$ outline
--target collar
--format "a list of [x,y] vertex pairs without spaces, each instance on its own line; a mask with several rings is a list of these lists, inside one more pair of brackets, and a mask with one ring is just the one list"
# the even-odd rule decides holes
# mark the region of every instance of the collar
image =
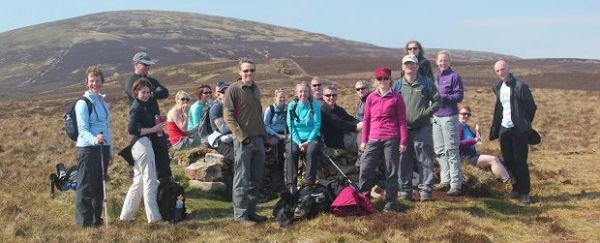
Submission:
[[383,97],[391,93],[392,92],[391,88],[388,88],[384,94],[381,94],[379,89],[378,89],[375,91],[373,92],[376,92],[379,96]]

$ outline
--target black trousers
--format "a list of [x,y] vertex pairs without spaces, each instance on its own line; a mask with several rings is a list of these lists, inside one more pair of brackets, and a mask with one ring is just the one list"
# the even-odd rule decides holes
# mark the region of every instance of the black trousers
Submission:
[[517,134],[516,129],[512,128],[507,128],[501,127],[499,133],[500,145],[503,158],[506,166],[509,171],[513,175],[516,182],[513,186],[513,191],[517,191],[521,195],[528,195],[530,191],[530,174],[527,163],[528,153],[528,134],[523,135]]
[[[76,222],[78,226],[82,227],[102,225],[101,215],[104,197],[103,190],[100,146],[89,146],[85,147],[77,147],[77,162],[78,166],[77,177],[77,187],[75,199],[76,217]],[[110,146],[105,145],[102,149],[105,168],[105,172],[110,158]]]
[[[304,184],[314,184],[316,180],[317,169],[318,169],[320,165],[321,151],[321,145],[317,142],[320,139],[315,139],[313,142],[309,143],[307,150],[305,152],[306,171],[304,179]],[[292,193],[296,191],[297,184],[298,170],[298,161],[300,156],[300,152],[299,145],[294,142],[290,140],[291,146],[291,150],[289,154],[291,155],[286,164],[286,174],[285,181],[287,188]],[[289,147],[289,143],[286,145]]]
[[273,149],[272,153],[275,157],[276,162],[275,171],[273,174],[273,183],[272,188],[273,192],[278,193],[284,192],[286,190],[284,180],[284,171],[285,163],[286,159],[284,155],[286,148],[286,143],[284,139],[283,141],[279,141],[276,145],[272,146]]

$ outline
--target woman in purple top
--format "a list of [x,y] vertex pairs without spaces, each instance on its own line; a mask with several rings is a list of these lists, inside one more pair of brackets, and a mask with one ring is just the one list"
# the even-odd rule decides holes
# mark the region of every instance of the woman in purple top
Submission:
[[433,116],[432,132],[434,144],[434,149],[441,169],[440,176],[440,184],[434,186],[434,189],[443,190],[450,188],[447,192],[447,196],[457,196],[461,194],[462,180],[462,176],[461,165],[459,155],[459,142],[457,129],[458,123],[458,108],[457,103],[463,101],[463,85],[460,75],[453,70],[450,66],[450,54],[446,51],[440,51],[437,56],[437,64],[439,71],[435,81],[435,85],[441,99],[441,107]]
[[383,156],[385,160],[385,183],[386,189],[385,203],[384,211],[394,211],[398,209],[397,197],[398,187],[399,154],[405,151],[407,147],[407,131],[406,110],[403,98],[399,93],[392,92],[391,87],[391,70],[387,68],[379,68],[375,70],[375,78],[378,88],[367,97],[364,108],[364,116],[360,149],[363,153],[360,164],[359,185],[361,192],[368,193],[375,184],[375,170]]
[[480,141],[480,131],[474,132],[471,127],[467,124],[471,115],[471,108],[467,105],[461,105],[459,113],[459,121],[458,130],[460,142],[460,151],[461,159],[478,168],[484,170],[491,169],[492,174],[496,177],[500,179],[505,183],[510,184],[510,177],[506,169],[501,162],[499,158],[491,155],[484,155],[478,154],[475,148],[475,144]]

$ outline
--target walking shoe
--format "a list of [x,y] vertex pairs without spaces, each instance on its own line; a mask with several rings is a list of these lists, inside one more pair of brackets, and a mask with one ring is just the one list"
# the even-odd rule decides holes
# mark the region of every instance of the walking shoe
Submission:
[[257,223],[261,223],[267,220],[267,217],[265,216],[260,215],[256,214],[252,214],[248,216],[248,219]]
[[456,187],[451,187],[449,191],[447,191],[446,195],[449,196],[460,196],[461,194],[461,189],[455,188]]
[[432,197],[431,193],[423,192],[421,192],[420,195],[420,202],[432,201]]
[[384,191],[382,188],[376,185],[372,188],[370,195],[373,198],[381,198],[385,195],[383,195]]
[[398,193],[399,196],[398,196],[400,200],[410,200],[408,201],[412,200],[412,192],[408,192],[402,191]]
[[[509,198],[515,199],[519,197],[519,193],[516,191],[511,191],[508,196],[509,196]],[[513,187],[514,189],[514,184]]]
[[522,194],[524,195],[520,195],[520,202],[524,204],[529,204],[531,202],[530,199],[529,195]]
[[441,184],[434,184],[433,186],[433,190],[438,191],[446,191],[450,189],[450,185],[449,184],[445,184],[439,183]]
[[240,218],[242,219],[238,219],[234,220],[241,224],[243,225],[250,226],[254,226],[258,223],[247,218]]
[[387,202],[384,207],[383,210],[385,212],[398,212],[399,210],[399,206],[397,202]]

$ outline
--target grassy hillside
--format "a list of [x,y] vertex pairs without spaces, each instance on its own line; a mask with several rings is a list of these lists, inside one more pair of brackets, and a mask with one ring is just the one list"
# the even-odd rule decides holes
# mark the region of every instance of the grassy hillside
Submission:
[[[17,99],[1,99],[0,104],[0,178],[0,242],[25,241],[48,242],[65,241],[130,241],[139,242],[180,241],[205,242],[454,242],[576,241],[600,242],[600,181],[595,173],[600,167],[597,162],[600,155],[599,124],[600,112],[598,91],[574,91],[533,88],[538,107],[534,126],[542,134],[542,144],[530,147],[530,169],[532,173],[532,204],[527,206],[505,199],[498,183],[491,183],[491,194],[484,197],[469,196],[451,200],[442,198],[432,202],[402,202],[404,212],[379,214],[358,218],[337,218],[330,215],[323,215],[313,220],[298,222],[290,228],[280,229],[273,220],[256,228],[245,227],[233,222],[231,203],[221,196],[188,189],[188,211],[192,218],[177,225],[162,223],[147,226],[142,210],[138,213],[136,221],[130,224],[115,221],[120,211],[126,191],[131,182],[127,165],[118,158],[109,168],[109,212],[112,222],[108,228],[78,230],[74,225],[74,192],[59,194],[52,199],[49,195],[48,174],[54,171],[54,165],[59,162],[74,164],[75,149],[61,130],[61,117],[68,100],[82,92],[82,85],[75,85],[62,92],[52,90],[40,96],[23,96]],[[231,80],[235,76],[230,62],[204,64],[191,64],[189,68],[177,66],[163,67],[153,71],[166,83],[173,93],[180,89],[191,90],[200,83],[211,83],[220,78]],[[301,71],[291,63],[264,62],[258,65],[259,86],[264,90],[263,105],[270,103],[270,90],[283,86],[291,93],[292,81],[306,79],[306,72],[318,74],[305,64]],[[130,138],[126,133],[127,105],[119,84],[122,77],[108,82],[105,88],[113,114],[113,131],[116,149],[124,147]],[[490,124],[493,99],[487,83],[485,87],[471,85],[467,86],[465,102],[474,108],[472,122],[480,124],[485,135]],[[355,104],[352,80],[370,75],[366,71],[357,73],[320,73],[341,87],[341,105],[352,110]],[[477,183],[494,181],[490,175],[465,166],[466,174]],[[483,153],[499,155],[499,144],[485,140],[478,148]],[[260,214],[269,215],[274,201],[260,205]],[[166,111],[173,103],[172,99],[161,103],[161,110]],[[183,166],[173,165],[174,173],[181,177]],[[467,66],[456,66],[468,76]],[[290,68],[289,73],[281,73],[281,67]],[[374,201],[378,207],[382,207],[382,201]],[[534,72],[529,69],[518,72]]]

